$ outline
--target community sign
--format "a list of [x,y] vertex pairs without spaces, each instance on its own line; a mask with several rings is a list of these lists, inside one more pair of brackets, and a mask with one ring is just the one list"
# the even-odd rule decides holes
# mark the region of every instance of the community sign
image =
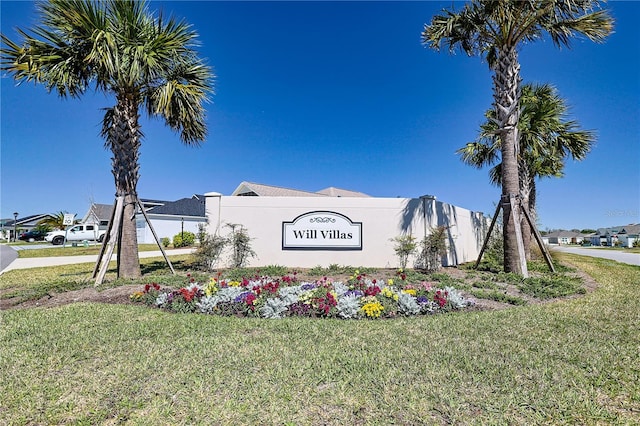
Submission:
[[325,211],[314,211],[300,215],[290,222],[282,222],[282,250],[362,250],[362,222],[352,222],[350,218],[337,212]]

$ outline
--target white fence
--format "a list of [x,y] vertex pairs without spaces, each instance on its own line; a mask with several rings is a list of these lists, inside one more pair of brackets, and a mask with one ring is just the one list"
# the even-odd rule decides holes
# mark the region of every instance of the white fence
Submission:
[[[398,258],[395,253],[393,238],[403,234],[410,234],[420,240],[437,226],[447,226],[448,255],[443,261],[443,266],[454,265],[475,260],[479,254],[488,226],[488,219],[481,213],[474,212],[435,200],[435,197],[410,198],[326,197],[278,197],[226,196],[213,192],[206,195],[207,230],[209,234],[226,236],[231,231],[226,225],[235,224],[242,225],[252,239],[251,246],[258,256],[249,260],[249,266],[277,265],[308,268],[320,265],[326,267],[332,264],[373,267],[398,267]],[[228,266],[228,257],[222,260],[220,266]]]

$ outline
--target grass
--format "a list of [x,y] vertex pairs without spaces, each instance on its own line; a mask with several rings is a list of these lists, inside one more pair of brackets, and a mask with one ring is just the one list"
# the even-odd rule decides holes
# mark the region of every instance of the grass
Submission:
[[[16,298],[15,302],[19,303],[30,300],[36,300],[51,294],[91,287],[95,284],[92,275],[95,263],[82,263],[45,268],[35,268],[11,270],[0,275],[0,299]],[[101,286],[102,289],[127,284],[144,284],[152,282],[170,286],[179,286],[185,282],[184,275],[173,275],[162,257],[140,259],[143,277],[138,280],[116,280],[116,261],[111,261],[105,277],[105,284]],[[190,255],[170,256],[172,264],[177,271],[190,264]]]
[[[98,255],[100,251],[101,245],[91,245],[87,247],[80,245],[76,247],[69,245],[67,247],[55,246],[39,249],[26,249],[18,251],[18,257],[23,258],[49,257],[70,256],[93,255]],[[152,244],[140,244],[138,247],[140,251],[159,251],[158,245]],[[165,248],[165,250],[169,251],[172,249]]]
[[527,302],[523,298],[516,296],[508,294],[504,292],[493,289],[471,289],[470,292],[473,296],[479,299],[486,299],[500,302],[505,303],[512,305],[525,305]]
[[9,372],[0,378],[1,414],[6,424],[250,424],[314,425],[371,424],[640,424],[640,268],[599,259],[565,255],[561,257],[592,276],[599,282],[599,289],[581,298],[490,312],[476,312],[380,321],[349,321],[290,318],[272,321],[256,319],[169,313],[140,306],[77,303],[50,309],[11,310],[2,313],[0,371]]

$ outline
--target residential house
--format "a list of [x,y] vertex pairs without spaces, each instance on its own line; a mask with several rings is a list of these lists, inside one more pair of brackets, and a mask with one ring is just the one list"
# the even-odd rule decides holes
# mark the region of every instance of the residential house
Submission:
[[93,224],[98,225],[99,229],[106,229],[109,223],[113,209],[113,205],[92,203],[89,209],[82,219],[81,221],[82,223]]
[[[7,240],[12,240],[21,234],[30,231],[36,227],[42,220],[54,216],[50,214],[37,214],[15,219],[0,219],[0,239]],[[14,235],[14,229],[17,234],[17,236]]]
[[[172,201],[145,199],[140,200],[150,222],[159,239],[166,237],[172,240],[175,235],[181,232],[186,231],[197,234],[199,224],[206,224],[204,205],[204,197],[200,195],[193,195],[193,197]],[[106,229],[111,218],[113,210],[113,205],[92,203],[89,209],[82,219],[82,223],[97,223],[101,229]],[[156,242],[142,212],[138,210],[136,217],[137,237],[140,244],[155,244]]]
[[618,235],[621,230],[622,232],[622,227],[611,227],[607,228],[598,228],[595,234],[590,237],[592,245],[597,246],[614,246],[618,245]]
[[584,241],[587,236],[578,232],[572,231],[561,230],[557,231],[553,231],[546,235],[546,238],[549,244],[567,245],[570,244],[580,244]]
[[[172,240],[174,236],[182,232],[190,232],[198,235],[200,225],[206,225],[207,221],[205,213],[205,196],[196,194],[191,197],[177,200],[148,208],[145,207],[146,214],[158,238],[168,238]],[[155,243],[152,231],[141,212],[136,217],[137,234],[139,243]]]
[[640,224],[632,224],[622,227],[621,231],[617,234],[619,243],[623,247],[630,248],[634,246],[634,243],[640,242]]

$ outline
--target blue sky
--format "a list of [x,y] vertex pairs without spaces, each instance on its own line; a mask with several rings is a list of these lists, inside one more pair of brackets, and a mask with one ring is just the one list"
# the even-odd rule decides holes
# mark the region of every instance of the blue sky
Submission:
[[[209,133],[206,142],[197,148],[182,145],[177,136],[158,121],[142,120],[141,176],[137,190],[141,198],[172,200],[212,191],[230,194],[242,180],[313,191],[332,186],[355,190],[379,197],[416,197],[429,193],[448,203],[492,215],[501,191],[488,183],[488,170],[477,170],[463,164],[454,151],[476,137],[485,110],[492,105],[491,72],[481,58],[432,51],[420,44],[422,26],[445,7],[461,7],[463,2],[254,2],[170,1],[150,3],[151,10],[161,9],[189,22],[200,35],[200,53],[216,71],[216,92],[207,108]],[[537,185],[540,228],[590,228],[640,223],[640,2],[615,1],[606,4],[616,20],[615,32],[603,45],[576,39],[570,49],[557,50],[549,40],[523,46],[520,52],[522,81],[554,84],[571,107],[571,118],[598,134],[597,144],[585,161],[567,163],[565,179],[544,179]],[[91,202],[113,203],[115,189],[110,167],[110,154],[99,134],[103,108],[113,105],[113,99],[92,91],[79,100],[61,99],[32,84],[17,85],[5,75],[1,82],[1,218],[62,211],[84,215]],[[14,27],[31,27],[37,20],[33,2],[0,1],[2,33],[15,37]]]

